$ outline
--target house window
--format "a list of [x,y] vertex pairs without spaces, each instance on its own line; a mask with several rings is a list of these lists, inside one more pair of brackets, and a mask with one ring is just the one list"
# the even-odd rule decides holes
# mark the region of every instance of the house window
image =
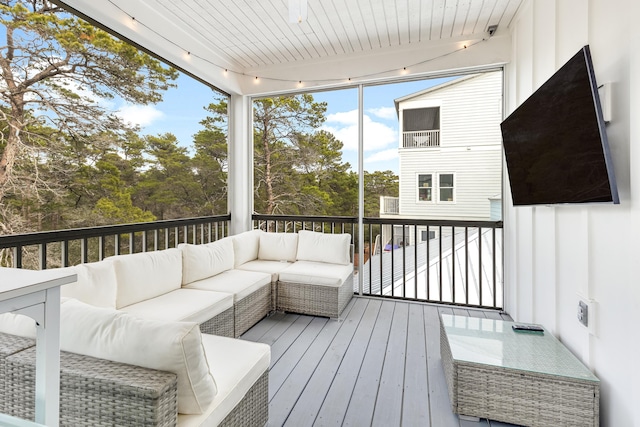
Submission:
[[407,132],[417,131],[440,130],[440,122],[439,118],[440,114],[440,107],[433,107],[429,108],[407,109],[403,109],[403,131]]
[[439,202],[454,202],[454,174],[439,174]]
[[432,174],[418,174],[418,200],[421,201],[431,202],[432,200],[433,178]]

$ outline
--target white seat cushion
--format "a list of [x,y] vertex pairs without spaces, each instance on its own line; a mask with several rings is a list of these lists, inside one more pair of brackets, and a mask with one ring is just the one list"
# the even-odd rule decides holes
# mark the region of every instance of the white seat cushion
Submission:
[[208,408],[217,392],[216,384],[207,361],[198,324],[193,322],[177,322],[141,319],[118,310],[91,306],[75,300],[70,300],[61,305],[61,330],[60,344],[62,350],[104,359],[175,373],[178,378],[178,413],[201,414]]
[[254,261],[250,261],[239,266],[237,269],[241,270],[261,272],[271,274],[271,278],[272,282],[278,281],[280,272],[291,265],[291,262],[277,261],[273,261],[261,260],[259,259]]
[[251,387],[270,366],[270,347],[264,344],[206,334],[202,336],[202,341],[211,372],[216,382],[218,391],[212,402],[202,415],[178,415],[178,425],[182,427],[209,426],[217,426],[233,409],[242,399]]
[[182,254],[179,249],[173,248],[164,250],[115,256],[108,258],[114,265],[117,282],[117,293],[116,308],[120,308],[158,296],[180,288],[182,283]]
[[234,294],[234,301],[236,302],[256,291],[262,287],[271,283],[271,275],[267,273],[239,270],[234,269],[225,271],[215,276],[189,284],[183,289],[199,289],[205,291],[213,291]]
[[201,323],[205,322],[233,306],[233,295],[229,293],[214,292],[192,289],[178,289],[149,300],[144,301],[119,309],[140,318],[177,321],[185,321]]
[[182,253],[183,264],[182,277],[182,284],[184,285],[213,276],[227,270],[234,268],[234,250],[232,238],[228,237],[208,244],[197,245],[191,244],[182,244],[178,246]]
[[351,262],[350,255],[350,247],[351,235],[346,233],[338,234],[327,234],[319,232],[314,232],[306,230],[300,230],[298,236],[297,260],[302,261],[310,261],[346,265]]
[[236,267],[250,261],[254,260],[258,258],[258,254],[260,235],[264,233],[262,230],[252,230],[231,236],[234,247],[234,267]]
[[116,307],[117,285],[116,277],[113,264],[110,260],[102,260],[104,261],[82,264],[71,267],[61,268],[60,271],[66,271],[77,274],[77,282],[61,286],[61,296],[64,297],[74,298],[80,301],[99,307]]
[[279,273],[279,281],[286,282],[330,286],[337,287],[341,286],[353,271],[353,264],[345,265],[329,264],[321,262],[303,261],[297,261]]
[[298,233],[285,233],[265,232],[260,234],[258,255],[258,259],[274,261],[285,261],[294,262],[296,259],[298,240]]

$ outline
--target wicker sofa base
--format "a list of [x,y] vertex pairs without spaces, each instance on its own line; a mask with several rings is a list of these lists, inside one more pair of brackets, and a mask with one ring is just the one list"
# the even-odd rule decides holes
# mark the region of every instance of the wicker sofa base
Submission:
[[453,412],[464,415],[529,426],[586,426],[599,427],[599,387],[591,382],[574,380],[567,378],[464,362],[454,361],[449,343],[441,322],[441,357]]
[[229,414],[224,418],[219,427],[256,426],[263,426],[267,424],[269,416],[268,390],[269,378],[269,372],[267,369],[254,384],[243,398]]
[[[107,426],[124,425],[147,426],[175,426],[177,422],[177,378],[175,374],[95,358],[61,351],[60,402],[60,426]],[[10,415],[31,420],[35,419],[35,346],[6,358],[6,374],[5,379],[6,395],[4,412]]]
[[234,320],[235,312],[234,307],[231,307],[209,320],[200,324],[200,331],[203,333],[227,337],[234,337],[234,326],[235,318]]
[[353,296],[353,275],[351,274],[342,285],[338,287],[287,282],[278,281],[277,302],[277,309],[281,311],[288,311],[310,315],[334,318],[338,318],[341,313]]
[[237,301],[234,306],[235,310],[234,319],[235,317],[235,338],[240,336],[263,318],[269,314],[271,303],[271,284],[268,284],[247,296]]
[[6,402],[5,393],[6,366],[6,358],[16,353],[35,346],[35,340],[14,335],[0,333],[0,413],[6,413],[5,402]]

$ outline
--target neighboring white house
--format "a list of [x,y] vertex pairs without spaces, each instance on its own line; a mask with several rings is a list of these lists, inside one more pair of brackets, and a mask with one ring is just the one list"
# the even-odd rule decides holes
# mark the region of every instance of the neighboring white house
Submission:
[[[502,91],[503,83],[501,71],[491,71],[462,77],[394,100],[399,122],[399,198],[381,198],[380,218],[401,218],[445,220],[501,220],[502,157],[500,124],[503,119],[502,108]],[[393,243],[415,243],[411,230],[406,230],[404,235],[396,230]],[[419,231],[418,242],[425,240],[435,233],[424,230]],[[383,231],[383,242],[389,242],[390,236]]]

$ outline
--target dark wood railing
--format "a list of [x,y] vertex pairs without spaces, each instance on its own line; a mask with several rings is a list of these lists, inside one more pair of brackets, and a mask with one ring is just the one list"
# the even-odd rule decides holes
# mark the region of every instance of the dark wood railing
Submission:
[[[354,283],[354,292],[370,296],[411,300],[474,307],[499,309],[503,307],[503,292],[502,221],[460,221],[363,218],[363,259],[356,258],[356,279]],[[112,255],[149,251],[174,247],[181,243],[205,243],[217,240],[228,235],[230,215],[204,217],[24,234],[0,236],[0,266],[37,269],[43,269],[96,261]],[[260,215],[255,213],[252,218],[254,228],[274,232],[296,232],[300,230],[310,230],[328,233],[350,233],[355,247],[355,253],[359,255],[358,218],[351,217]]]
[[0,236],[0,266],[20,268],[43,269],[66,266],[101,260],[107,256],[164,249],[176,246],[181,243],[204,243],[214,241],[228,234],[230,215],[223,215],[119,225],[104,226]]

